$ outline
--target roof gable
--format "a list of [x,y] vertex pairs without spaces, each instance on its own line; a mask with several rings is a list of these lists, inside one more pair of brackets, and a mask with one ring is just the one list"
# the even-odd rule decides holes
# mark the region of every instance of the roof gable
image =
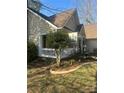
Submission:
[[58,27],[63,27],[65,24],[70,18],[74,13],[75,11],[75,9],[70,9],[65,11],[64,11],[60,13],[50,16],[49,19],[52,23]]
[[[60,13],[58,13],[49,17],[32,9],[30,8],[27,9],[31,11],[32,11],[32,12],[40,17],[41,17],[45,20],[49,22],[58,28],[60,27],[60,28],[65,26],[65,25],[71,18],[75,13],[76,11],[76,9],[71,9],[64,11]],[[78,25],[77,24],[76,31],[80,30],[79,29]]]

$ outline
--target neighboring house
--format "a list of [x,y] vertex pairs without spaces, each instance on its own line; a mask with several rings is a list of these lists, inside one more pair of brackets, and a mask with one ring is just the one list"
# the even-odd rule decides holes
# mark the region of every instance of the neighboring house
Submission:
[[95,24],[87,24],[89,25],[84,25],[84,29],[85,41],[86,48],[89,53],[92,53],[97,50],[97,25]]
[[78,15],[76,9],[72,9],[58,13],[52,16],[48,17],[31,9],[28,8],[27,10],[28,24],[28,41],[33,41],[38,47],[39,56],[44,57],[48,57],[55,58],[55,53],[54,49],[50,49],[46,47],[46,38],[47,34],[51,31],[58,31],[56,30],[61,29],[67,33],[68,33],[69,37],[72,39],[71,46],[63,51],[61,55],[62,55],[62,58],[66,57],[73,53],[78,52],[80,50],[82,53],[83,49],[83,28],[82,30],[83,25],[80,24],[79,21]]

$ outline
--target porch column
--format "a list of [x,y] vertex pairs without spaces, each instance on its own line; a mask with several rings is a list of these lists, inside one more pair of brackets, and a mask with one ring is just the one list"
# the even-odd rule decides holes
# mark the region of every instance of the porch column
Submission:
[[81,36],[81,54],[83,54],[83,38]]
[[40,34],[38,39],[39,39],[38,51],[38,55],[41,56],[42,52],[42,36]]

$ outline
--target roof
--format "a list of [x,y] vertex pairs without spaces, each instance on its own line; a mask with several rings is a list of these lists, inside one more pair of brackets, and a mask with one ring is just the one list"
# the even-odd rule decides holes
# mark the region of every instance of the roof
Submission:
[[95,24],[87,24],[89,25],[84,25],[84,27],[86,39],[96,39],[97,37],[97,25]]
[[75,11],[75,9],[71,9],[64,11],[60,13],[50,16],[49,18],[52,23],[58,27],[63,27],[67,21],[68,21]]
[[48,17],[45,15],[34,10],[30,8],[27,8],[27,10],[31,12],[35,15],[43,19],[44,20],[53,27],[56,28],[58,28],[56,26],[49,21],[49,17]]
[[76,31],[80,32],[81,28],[82,30],[83,24],[79,24],[76,29]]
[[[76,10],[77,9],[69,9],[65,11],[58,13],[49,17],[32,9],[28,7],[28,10],[30,10],[37,14],[38,15],[51,23],[57,27],[64,27],[67,21],[69,21],[69,20]],[[77,31],[80,31],[81,27],[81,25],[79,26],[77,26]]]

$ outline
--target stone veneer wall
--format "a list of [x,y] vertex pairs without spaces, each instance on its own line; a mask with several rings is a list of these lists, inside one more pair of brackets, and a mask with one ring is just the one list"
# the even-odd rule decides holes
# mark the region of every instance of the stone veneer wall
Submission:
[[28,25],[27,31],[28,29],[28,39],[29,41],[33,41],[37,46],[39,42],[39,37],[41,34],[45,34],[49,32],[50,31],[54,30],[56,29],[45,20],[41,17],[30,10],[28,10],[27,15],[28,19],[27,17],[28,21],[27,19],[28,22],[27,27]]

